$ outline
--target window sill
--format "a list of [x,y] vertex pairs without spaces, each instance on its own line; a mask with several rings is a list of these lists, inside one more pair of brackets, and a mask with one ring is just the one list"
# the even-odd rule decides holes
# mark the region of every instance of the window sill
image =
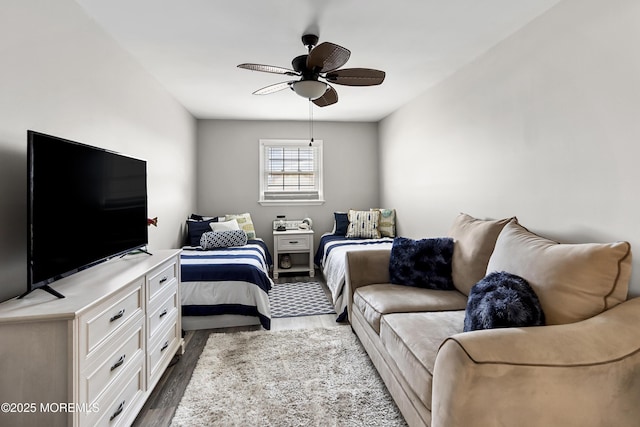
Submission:
[[325,200],[259,200],[258,203],[263,206],[317,206],[325,204]]

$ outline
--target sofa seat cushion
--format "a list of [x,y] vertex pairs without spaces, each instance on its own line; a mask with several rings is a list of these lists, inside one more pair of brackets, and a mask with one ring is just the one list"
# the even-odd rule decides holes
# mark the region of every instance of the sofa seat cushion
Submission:
[[462,332],[465,314],[464,310],[418,313],[400,313],[384,315],[381,320],[380,331],[380,341],[396,364],[405,380],[412,390],[429,410],[431,410],[433,373],[437,352],[442,342],[452,335]]
[[391,313],[401,313],[458,310],[465,310],[467,302],[467,297],[456,290],[435,290],[392,284],[376,284],[366,286],[356,289],[353,302],[371,327],[379,334],[380,330],[380,320],[383,315]]

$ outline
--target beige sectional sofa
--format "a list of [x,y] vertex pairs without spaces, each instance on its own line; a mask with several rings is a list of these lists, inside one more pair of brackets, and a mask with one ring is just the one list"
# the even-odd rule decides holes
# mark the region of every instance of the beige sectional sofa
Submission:
[[[347,255],[348,316],[353,329],[361,341],[409,425],[441,427],[500,426],[640,426],[640,298],[626,300],[631,267],[631,251],[628,243],[570,245],[553,242],[530,232],[513,219],[483,221],[461,214],[455,221],[449,235],[454,238],[452,274],[456,290],[446,291],[412,287],[389,283],[390,250],[351,252]],[[525,278],[536,293],[546,316],[546,326],[491,329],[462,332],[468,295],[474,283],[492,271],[507,271]]]

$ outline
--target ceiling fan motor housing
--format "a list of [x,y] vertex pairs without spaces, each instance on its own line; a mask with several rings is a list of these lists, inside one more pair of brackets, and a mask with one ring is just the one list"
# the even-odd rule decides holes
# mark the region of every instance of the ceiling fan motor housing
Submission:
[[307,67],[307,61],[308,55],[304,54],[306,55],[302,55],[295,57],[292,61],[292,68],[297,72],[301,73],[302,80],[317,80],[320,74],[314,70]]
[[316,46],[319,40],[319,36],[312,34],[306,34],[302,36],[302,44],[310,50],[315,46]]

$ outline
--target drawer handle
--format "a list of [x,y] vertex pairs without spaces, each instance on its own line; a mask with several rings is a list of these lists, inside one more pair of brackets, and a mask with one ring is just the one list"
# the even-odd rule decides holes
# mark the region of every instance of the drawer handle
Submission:
[[160,351],[162,352],[169,346],[169,342],[167,340],[161,348]]
[[165,316],[165,314],[166,316],[168,312],[166,308],[159,314],[159,318],[161,318]]
[[289,241],[290,244],[296,244],[300,242],[297,241]]
[[112,371],[116,369],[121,366],[124,362],[126,357],[126,354],[123,354],[115,364],[111,366],[110,370]]
[[169,279],[167,278],[169,277],[165,276],[164,277],[160,279],[159,284],[163,284],[164,283]]
[[123,400],[120,404],[115,412],[111,415],[110,420],[111,421],[121,414],[125,406],[125,401]]
[[124,316],[125,310],[126,309],[121,309],[117,314],[110,318],[110,322],[114,322],[114,321],[119,319]]

